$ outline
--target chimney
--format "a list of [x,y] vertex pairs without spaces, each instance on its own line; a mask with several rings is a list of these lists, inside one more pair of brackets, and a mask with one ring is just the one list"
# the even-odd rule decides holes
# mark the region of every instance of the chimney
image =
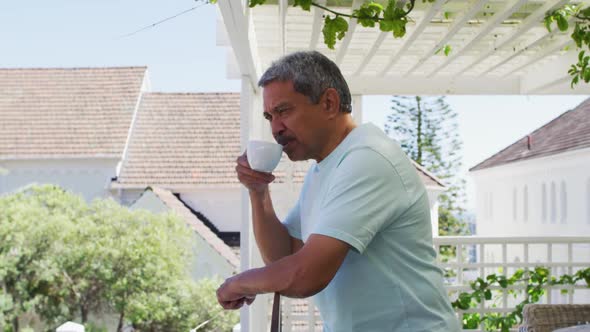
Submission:
[[532,139],[531,135],[527,135],[527,149],[530,150],[531,150],[532,143]]

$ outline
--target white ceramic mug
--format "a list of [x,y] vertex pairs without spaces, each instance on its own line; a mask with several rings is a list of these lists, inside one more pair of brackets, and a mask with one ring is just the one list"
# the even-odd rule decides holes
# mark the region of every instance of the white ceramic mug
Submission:
[[248,141],[247,150],[247,159],[250,166],[253,170],[269,173],[274,170],[280,161],[283,149],[282,145],[275,143],[266,141],[254,140]]

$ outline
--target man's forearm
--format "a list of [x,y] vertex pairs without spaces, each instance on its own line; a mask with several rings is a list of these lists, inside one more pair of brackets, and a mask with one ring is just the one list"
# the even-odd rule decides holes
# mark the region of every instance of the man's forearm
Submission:
[[260,250],[263,259],[266,264],[273,262],[292,253],[290,236],[286,228],[277,217],[273,207],[268,188],[263,192],[250,192],[250,197],[252,208],[253,228],[257,244]]

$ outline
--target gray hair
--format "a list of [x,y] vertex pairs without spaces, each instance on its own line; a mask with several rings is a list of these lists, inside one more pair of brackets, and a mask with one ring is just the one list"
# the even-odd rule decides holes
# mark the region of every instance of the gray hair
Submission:
[[317,104],[325,90],[329,88],[333,88],[338,92],[340,99],[340,112],[349,113],[352,111],[350,90],[340,70],[334,62],[322,54],[316,51],[301,51],[287,55],[272,63],[259,80],[258,85],[263,87],[274,81],[292,81],[295,91],[307,96],[311,102]]

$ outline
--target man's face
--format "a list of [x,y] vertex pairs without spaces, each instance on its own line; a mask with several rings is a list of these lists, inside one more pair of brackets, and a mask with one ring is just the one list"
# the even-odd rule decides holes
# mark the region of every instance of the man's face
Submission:
[[283,146],[283,150],[292,161],[297,161],[311,159],[318,159],[322,144],[324,143],[328,131],[326,127],[327,123],[326,112],[322,112],[322,102],[314,104],[310,101],[308,97],[295,91],[291,81],[273,81],[265,86],[263,90],[264,112],[264,117],[270,122],[272,133],[276,141]]

